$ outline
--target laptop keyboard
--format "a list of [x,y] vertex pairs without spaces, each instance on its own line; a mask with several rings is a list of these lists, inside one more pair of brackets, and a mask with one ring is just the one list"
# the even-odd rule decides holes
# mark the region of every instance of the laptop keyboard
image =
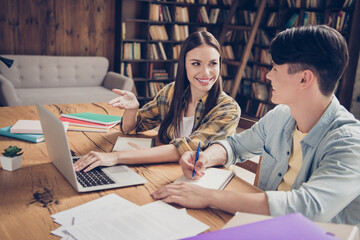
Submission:
[[[98,167],[95,168],[88,172],[80,171],[81,172],[76,172],[77,180],[83,187],[99,186],[103,185],[114,184],[116,183],[104,172]],[[74,158],[73,160],[74,164],[78,159],[79,158]]]

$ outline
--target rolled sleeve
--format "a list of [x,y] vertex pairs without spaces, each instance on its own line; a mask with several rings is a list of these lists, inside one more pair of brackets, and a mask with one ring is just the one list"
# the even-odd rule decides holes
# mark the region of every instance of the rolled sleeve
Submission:
[[211,143],[210,145],[217,144],[218,144],[224,147],[226,151],[227,155],[227,159],[224,165],[226,167],[227,167],[235,163],[236,161],[236,159],[234,153],[233,153],[231,145],[226,140],[222,140],[220,141],[216,141]]

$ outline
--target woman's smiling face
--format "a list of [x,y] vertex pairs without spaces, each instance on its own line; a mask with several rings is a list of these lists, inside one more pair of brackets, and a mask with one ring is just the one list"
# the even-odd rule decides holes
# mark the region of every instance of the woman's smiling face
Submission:
[[186,54],[185,61],[186,70],[188,79],[190,83],[191,89],[192,92],[198,95],[204,96],[212,87],[217,80],[219,76],[220,72],[220,53],[214,48],[208,45],[203,44],[193,49]]

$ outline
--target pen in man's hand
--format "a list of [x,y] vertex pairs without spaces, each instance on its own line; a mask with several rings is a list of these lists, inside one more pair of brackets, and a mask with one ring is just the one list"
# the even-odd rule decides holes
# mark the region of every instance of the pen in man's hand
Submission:
[[195,173],[195,166],[197,161],[198,161],[200,149],[201,142],[199,142],[198,146],[195,160],[194,167],[192,175],[193,180],[194,179]]

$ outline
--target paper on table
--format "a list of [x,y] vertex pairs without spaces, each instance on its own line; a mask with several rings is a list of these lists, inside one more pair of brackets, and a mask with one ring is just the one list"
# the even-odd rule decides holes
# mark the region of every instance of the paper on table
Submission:
[[208,168],[205,170],[205,174],[202,178],[195,180],[186,178],[185,176],[182,176],[175,180],[174,183],[187,182],[196,184],[205,188],[213,189],[217,189],[221,190],[225,188],[225,187],[232,178],[234,176],[234,172],[230,170],[215,168]]
[[81,239],[114,239],[115,235],[117,239],[178,239],[196,235],[208,229],[209,227],[196,219],[161,201],[157,201],[143,206],[138,207],[122,213],[105,217],[98,221],[91,224],[82,224],[79,226],[70,227],[67,229],[70,234],[76,238]]
[[103,216],[112,215],[115,213],[121,213],[124,211],[138,207],[139,206],[115,194],[110,194],[103,197],[70,209],[51,215],[55,219],[54,221],[64,226],[69,226],[96,221]]

